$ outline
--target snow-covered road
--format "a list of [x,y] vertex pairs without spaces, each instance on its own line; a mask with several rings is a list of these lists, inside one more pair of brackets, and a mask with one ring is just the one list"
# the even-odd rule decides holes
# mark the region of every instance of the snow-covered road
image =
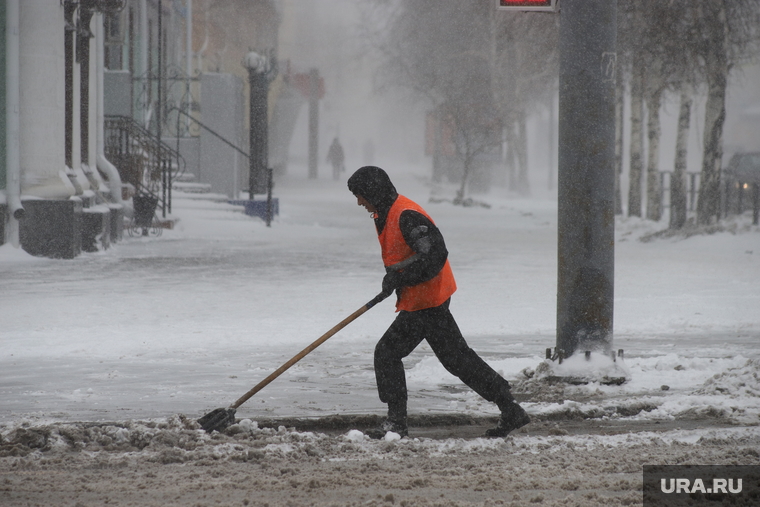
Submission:
[[[269,229],[258,219],[244,216],[240,207],[175,193],[174,212],[180,222],[158,238],[128,238],[108,250],[66,261],[32,258],[7,246],[0,248],[2,348],[0,354],[0,423],[12,423],[20,419],[109,420],[161,417],[179,413],[195,416],[232,401],[379,292],[382,269],[373,224],[342,183],[290,175],[276,186],[282,212]],[[673,406],[660,416],[668,417],[694,405],[687,398],[715,374],[745,367],[748,359],[760,358],[760,232],[744,218],[733,225],[733,232],[641,242],[637,239],[664,226],[623,217],[617,223],[615,326],[615,348],[624,348],[633,379],[623,387],[586,386],[574,390],[603,391],[606,397],[633,398],[655,395]],[[459,287],[451,308],[471,346],[509,379],[523,379],[521,371],[539,365],[545,348],[554,346],[556,282],[556,202],[550,199],[519,199],[496,192],[478,198],[492,207],[461,208],[445,203],[428,203],[430,196],[446,197],[451,188],[430,185],[419,175],[389,170],[400,192],[424,204],[444,233]],[[371,355],[376,340],[393,318],[392,302],[386,301],[354,322],[244,405],[239,412],[243,417],[311,417],[340,413],[382,413],[383,407],[376,398]],[[494,414],[495,410],[446,373],[424,343],[407,361],[412,412]],[[553,407],[546,399],[527,400],[529,411],[538,414]],[[757,397],[734,400],[758,417]],[[603,403],[579,393],[591,405]]]

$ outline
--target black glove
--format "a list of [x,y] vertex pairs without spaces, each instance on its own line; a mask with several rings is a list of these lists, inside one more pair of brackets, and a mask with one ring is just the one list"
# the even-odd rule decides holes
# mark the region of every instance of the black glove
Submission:
[[401,272],[393,270],[387,272],[383,279],[382,284],[382,293],[389,295],[395,290],[401,286],[401,279],[402,277]]

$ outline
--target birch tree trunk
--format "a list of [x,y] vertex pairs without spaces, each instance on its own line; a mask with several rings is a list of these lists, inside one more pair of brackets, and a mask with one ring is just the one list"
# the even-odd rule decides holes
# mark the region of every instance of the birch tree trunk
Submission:
[[689,88],[684,87],[681,92],[676,143],[676,153],[674,167],[670,182],[670,229],[681,229],[685,224],[687,216],[686,178],[688,139],[690,124],[692,97]]
[[642,190],[641,186],[643,165],[643,124],[643,63],[637,55],[634,59],[631,92],[631,128],[630,151],[629,187],[628,204],[628,216],[642,217]]
[[720,196],[720,174],[722,159],[723,128],[726,114],[725,105],[728,69],[726,39],[726,9],[723,1],[710,1],[699,4],[704,8],[703,14],[709,22],[705,24],[708,28],[707,38],[710,42],[706,61],[707,71],[708,95],[706,105],[703,144],[703,158],[697,207],[697,224],[710,224],[719,216]]
[[660,109],[662,93],[662,88],[658,87],[649,96],[647,100],[648,116],[648,126],[647,124],[648,138],[647,177],[647,209],[646,216],[648,220],[659,221],[662,216],[662,201],[659,166],[659,145],[661,133],[660,120]]

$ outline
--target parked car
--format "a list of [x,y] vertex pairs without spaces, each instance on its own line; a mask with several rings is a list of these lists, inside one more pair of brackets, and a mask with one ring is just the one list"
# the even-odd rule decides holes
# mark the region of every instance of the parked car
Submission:
[[754,201],[760,198],[758,194],[760,186],[760,152],[739,152],[732,156],[725,171],[726,191],[727,204],[726,209],[729,213],[741,213],[756,206]]

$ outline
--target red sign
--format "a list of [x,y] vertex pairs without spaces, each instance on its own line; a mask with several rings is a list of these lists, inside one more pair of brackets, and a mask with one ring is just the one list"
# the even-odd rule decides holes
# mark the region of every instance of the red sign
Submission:
[[537,11],[547,11],[552,12],[556,11],[556,6],[557,0],[497,0],[498,9],[503,10]]
[[[293,74],[291,78],[293,84],[301,93],[305,97],[309,98],[311,93],[311,76],[307,73],[300,73],[296,74]],[[318,98],[322,99],[325,94],[325,86],[324,79],[320,76],[318,79],[317,92]]]

